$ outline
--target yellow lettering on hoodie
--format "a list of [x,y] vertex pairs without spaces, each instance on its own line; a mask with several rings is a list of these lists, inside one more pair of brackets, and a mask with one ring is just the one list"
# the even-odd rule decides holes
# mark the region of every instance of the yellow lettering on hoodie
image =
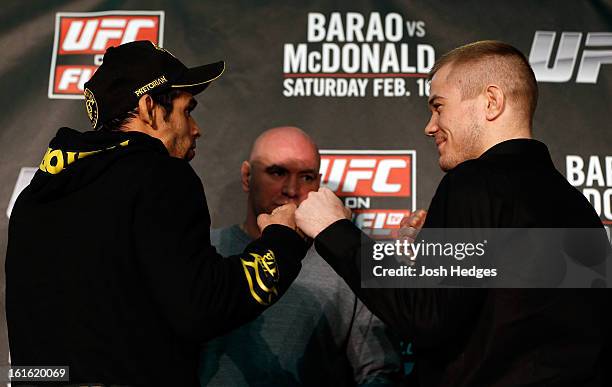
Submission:
[[[46,168],[47,172],[52,174],[56,174],[62,171],[64,167],[64,159],[62,151],[58,149],[59,150],[53,150],[46,155]],[[52,161],[55,157],[56,161],[53,165]]]
[[49,148],[48,148],[39,166],[39,169],[45,172],[47,172],[46,167],[46,162],[48,155],[51,151],[53,149]]
[[76,157],[77,152],[66,152],[67,154],[67,161],[66,165],[69,165],[72,164],[76,159],[75,155]]
[[[60,149],[56,149],[48,148],[39,166],[39,169],[50,174],[57,174],[64,170],[69,165],[80,159],[99,153],[105,150],[111,150],[119,146],[126,147],[129,143],[129,139],[116,145],[104,149],[91,151],[75,152],[68,151],[64,152]],[[51,161],[55,158],[56,162],[52,165]]]

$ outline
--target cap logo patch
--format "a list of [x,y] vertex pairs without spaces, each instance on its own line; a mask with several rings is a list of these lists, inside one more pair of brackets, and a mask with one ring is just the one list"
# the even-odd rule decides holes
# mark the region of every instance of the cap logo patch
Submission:
[[134,92],[137,97],[139,97],[151,90],[168,82],[165,76],[160,76],[160,77],[150,82],[136,90]]
[[86,87],[84,91],[85,103],[86,109],[88,117],[94,129],[96,128],[98,120],[98,106],[93,93]]

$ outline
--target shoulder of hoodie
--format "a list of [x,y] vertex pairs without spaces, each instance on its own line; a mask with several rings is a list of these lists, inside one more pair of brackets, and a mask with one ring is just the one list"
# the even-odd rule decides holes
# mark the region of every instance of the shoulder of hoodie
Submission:
[[189,163],[188,161],[170,156],[166,153],[151,151],[152,152],[145,151],[141,152],[136,152],[124,158],[121,168],[126,168],[134,173],[130,174],[138,179],[140,184],[151,186],[156,186],[167,189],[170,185],[180,189],[191,189],[196,188],[198,191],[202,189],[202,184],[200,179]]
[[464,198],[478,200],[482,195],[492,191],[500,192],[509,186],[510,180],[506,173],[495,165],[485,160],[479,159],[475,159],[465,161],[446,173],[438,188],[451,193],[459,194]]

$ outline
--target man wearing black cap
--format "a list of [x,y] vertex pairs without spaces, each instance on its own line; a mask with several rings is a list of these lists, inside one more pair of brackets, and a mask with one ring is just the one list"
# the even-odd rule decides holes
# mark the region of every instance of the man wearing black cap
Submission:
[[194,97],[223,73],[223,61],[189,69],[165,50],[144,40],[108,49],[102,65],[85,86],[85,103],[94,131],[82,133],[62,127],[50,145],[31,184],[22,192],[14,207],[10,221],[6,266],[6,305],[12,366],[69,366],[70,383],[80,384],[198,386],[197,371],[199,344],[251,320],[280,297],[298,273],[307,248],[295,230],[294,204],[281,207],[257,219],[263,235],[247,246],[242,254],[224,260],[209,243],[210,219],[201,181],[187,162],[194,157],[199,128],[190,114],[196,104]]

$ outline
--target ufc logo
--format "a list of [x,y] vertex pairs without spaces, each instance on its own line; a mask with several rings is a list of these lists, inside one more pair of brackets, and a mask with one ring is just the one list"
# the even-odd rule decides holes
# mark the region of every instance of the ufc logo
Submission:
[[48,94],[49,98],[82,99],[84,83],[89,80],[97,68],[102,63],[103,55],[108,47],[115,46],[137,40],[148,40],[159,46],[163,45],[164,11],[105,11],[101,12],[80,13],[62,12],[56,14],[55,35]]
[[[578,57],[578,53],[582,43],[582,32],[563,32],[560,38],[556,56],[551,66],[549,66],[557,32],[545,31],[536,31],[529,57],[529,61],[536,77],[539,82],[552,82],[561,83],[570,81],[572,77]],[[612,33],[606,32],[587,34],[575,82],[596,84],[602,64],[612,64]],[[607,50],[590,48],[601,48],[608,46]]]
[[365,156],[358,154],[347,156],[338,156],[331,154],[327,155],[325,151],[322,151],[322,156],[320,172],[322,176],[322,185],[333,191],[339,196],[383,196],[406,197],[412,194],[411,184],[413,176],[413,158],[411,154],[399,155],[372,155]]
[[102,53],[110,46],[110,41],[118,45],[137,40],[139,36],[139,32],[144,29],[152,29],[156,27],[156,20],[150,17],[145,18],[106,17],[104,18],[82,19],[66,19],[67,28],[62,40],[61,49],[60,53],[73,53],[78,52],[87,53],[91,53],[95,52]]
[[61,92],[76,93],[82,93],[84,89],[84,85],[91,77],[96,70],[96,66],[57,66],[57,75],[55,89]]
[[411,212],[408,210],[355,210],[354,215],[354,224],[365,233],[373,236],[384,237],[390,237],[393,235],[391,230],[399,228],[401,220],[406,216],[409,216]]

